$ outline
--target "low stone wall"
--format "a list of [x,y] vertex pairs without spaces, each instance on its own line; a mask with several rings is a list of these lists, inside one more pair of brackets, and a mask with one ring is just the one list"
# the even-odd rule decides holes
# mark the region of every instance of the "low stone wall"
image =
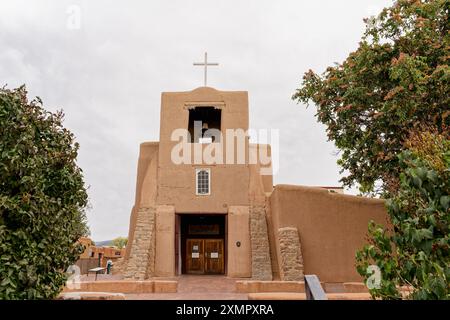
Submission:
[[97,292],[120,293],[177,293],[178,282],[169,280],[157,280],[135,281],[121,280],[123,281],[98,281],[82,282],[75,288],[64,288],[63,293],[72,292]]

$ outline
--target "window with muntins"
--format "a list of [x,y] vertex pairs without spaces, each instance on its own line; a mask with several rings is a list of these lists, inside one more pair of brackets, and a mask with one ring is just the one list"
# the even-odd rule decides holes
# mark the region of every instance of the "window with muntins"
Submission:
[[199,195],[209,195],[210,193],[210,169],[197,169],[196,172],[196,194]]

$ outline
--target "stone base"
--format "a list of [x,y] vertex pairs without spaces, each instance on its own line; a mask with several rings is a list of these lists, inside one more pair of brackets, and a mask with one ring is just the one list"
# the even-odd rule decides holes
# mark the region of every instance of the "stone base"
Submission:
[[250,234],[251,242],[252,264],[252,278],[256,280],[272,280],[272,271],[270,251],[265,206],[263,205],[252,205],[250,208]]
[[136,227],[132,243],[128,245],[131,246],[129,259],[126,262],[126,267],[122,267],[124,278],[128,279],[141,280],[147,279],[154,274],[155,256],[155,207],[142,207],[137,210]]
[[280,264],[280,275],[282,280],[289,281],[300,281],[304,279],[303,268],[303,260],[302,256],[299,236],[297,228],[293,227],[285,227],[278,230],[279,251],[280,257],[279,266]]

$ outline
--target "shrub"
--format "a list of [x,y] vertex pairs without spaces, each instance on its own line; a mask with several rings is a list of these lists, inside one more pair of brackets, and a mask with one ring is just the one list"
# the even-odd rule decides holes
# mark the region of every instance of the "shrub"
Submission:
[[83,246],[76,243],[79,237],[88,233],[84,209],[87,204],[87,195],[84,185],[82,170],[75,164],[79,146],[74,140],[74,135],[62,126],[63,112],[52,113],[43,109],[41,100],[37,98],[28,103],[26,90],[23,86],[14,90],[0,89],[0,299],[53,299],[61,290],[66,279],[65,270],[74,263],[83,250]]
[[369,227],[370,243],[357,253],[357,270],[367,280],[373,275],[367,272],[368,265],[375,264],[380,268],[382,279],[379,287],[372,288],[370,292],[374,298],[393,299],[401,299],[400,286],[409,286],[412,290],[408,298],[415,299],[450,299],[449,281],[450,277],[450,141],[442,135],[435,135],[429,132],[425,132],[414,136],[409,142],[410,149],[401,153],[398,158],[403,170],[400,176],[400,188],[396,196],[387,201],[387,207],[393,229],[387,230],[372,223]]

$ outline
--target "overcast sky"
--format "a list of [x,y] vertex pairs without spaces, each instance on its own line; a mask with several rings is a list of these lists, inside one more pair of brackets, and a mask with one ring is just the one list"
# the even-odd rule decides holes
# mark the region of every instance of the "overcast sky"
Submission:
[[356,48],[364,30],[363,18],[374,14],[393,2],[389,0],[374,0],[210,1],[167,0],[137,1],[38,1],[0,0],[0,84],[12,88],[26,83],[30,97],[41,96],[46,108],[52,111],[62,108],[66,115],[65,126],[74,132],[81,147],[78,161],[84,172],[92,208],[87,212],[92,238],[97,241],[127,235],[131,208],[133,204],[139,144],[144,141],[159,141],[160,95],[162,91],[187,91],[203,85],[203,68],[191,66],[193,62],[202,61],[204,52],[208,51],[208,59],[221,65],[208,70],[208,85],[221,90],[244,90],[249,92],[250,128],[280,129],[280,170],[274,178],[274,184],[329,185],[337,186],[340,178],[335,146],[327,140],[324,127],[315,121],[315,107],[305,108],[289,99],[300,84],[302,74],[309,69],[321,72],[328,66],[341,61]]

